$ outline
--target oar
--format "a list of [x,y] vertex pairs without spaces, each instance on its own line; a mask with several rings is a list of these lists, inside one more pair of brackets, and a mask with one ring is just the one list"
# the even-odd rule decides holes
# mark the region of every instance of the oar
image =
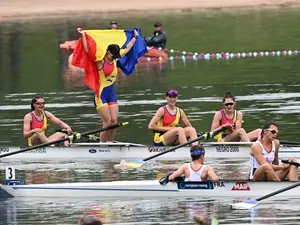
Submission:
[[286,160],[281,160],[282,163],[293,165],[299,167],[300,165],[300,163],[296,162],[294,162]]
[[69,136],[65,138],[57,140],[50,142],[43,143],[38,145],[32,146],[26,148],[0,155],[0,158],[6,157],[12,155],[28,151],[35,149],[45,147],[54,144],[60,143],[68,140],[72,140],[76,138],[78,139],[82,136],[86,136],[87,135],[105,131],[108,130],[114,129],[128,124],[128,122],[125,122],[117,124],[107,127],[103,128],[101,128],[85,132],[80,134],[81,133],[76,133]]
[[266,199],[273,196],[284,192],[297,187],[300,186],[300,182],[299,182],[294,183],[294,184],[276,191],[273,192],[261,197],[260,198],[247,200],[243,202],[239,203],[231,204],[231,207],[234,209],[250,209],[255,207],[259,204],[260,204],[262,200]]
[[167,150],[151,156],[142,160],[145,162],[152,159],[165,154],[169,152],[171,152],[177,149],[192,143],[198,141],[205,139],[207,139],[213,137],[225,129],[227,129],[222,127],[212,132],[208,132],[196,138],[181,144]]

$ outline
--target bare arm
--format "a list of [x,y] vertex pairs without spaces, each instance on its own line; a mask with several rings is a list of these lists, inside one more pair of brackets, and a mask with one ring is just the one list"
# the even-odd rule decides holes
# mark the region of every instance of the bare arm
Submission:
[[148,129],[151,130],[159,132],[167,132],[169,130],[173,129],[173,127],[159,127],[157,124],[164,114],[164,110],[163,107],[160,107],[157,111],[153,118],[151,120],[148,126]]
[[68,126],[70,125],[68,125],[58,118],[51,113],[47,111],[48,112],[45,112],[48,119],[49,119],[54,123],[59,126],[63,129],[65,129],[69,132],[72,132],[71,128]]
[[210,179],[210,180],[214,181],[218,181],[219,179],[219,178],[215,173],[212,167],[208,166],[208,169],[207,174]]
[[77,28],[78,33],[80,33],[82,37],[82,42],[86,53],[88,53],[88,48],[87,44],[86,37],[84,30],[80,29],[82,28]]
[[280,143],[279,140],[275,140],[274,143],[275,141],[275,157],[272,163],[274,165],[279,165],[279,160],[278,155]]
[[185,127],[192,126],[186,115],[182,109],[180,109],[181,119],[181,121]]
[[237,119],[235,123],[236,124],[235,129],[237,129],[242,128],[243,114],[241,111],[238,111],[237,114]]
[[184,174],[184,167],[187,165],[185,164],[183,165],[179,168],[171,175],[169,177],[169,181],[171,181],[178,177],[179,177]]
[[[254,143],[251,148],[250,153],[250,155],[254,156],[257,161],[259,164],[260,165],[267,163],[268,163],[263,156],[261,151],[261,147],[258,143]],[[283,166],[280,165],[276,165],[272,164],[272,168],[276,171],[277,170],[283,169]]]
[[213,118],[212,124],[211,126],[211,130],[212,132],[216,130],[221,126],[219,126],[220,122],[221,118],[222,120],[222,116],[220,111],[219,111],[217,112],[216,112]]
[[134,36],[131,41],[127,44],[124,52],[122,55],[123,56],[124,56],[131,50],[134,45],[134,42],[135,44],[137,37],[138,39],[138,33],[134,28]]
[[30,129],[30,125],[31,121],[32,118],[30,114],[28,113],[29,114],[25,115],[23,125],[23,135],[25,139],[26,139],[30,137],[35,133],[35,131]]

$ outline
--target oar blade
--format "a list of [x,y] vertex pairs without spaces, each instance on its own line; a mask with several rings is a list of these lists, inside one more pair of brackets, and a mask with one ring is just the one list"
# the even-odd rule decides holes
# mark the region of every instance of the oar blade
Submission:
[[260,205],[260,202],[256,200],[250,199],[252,200],[247,200],[243,202],[231,204],[230,205],[232,209],[243,210],[245,210],[250,209],[256,207],[259,203]]
[[145,164],[146,163],[142,160],[134,160],[130,162],[127,162],[127,161],[123,159],[119,164],[114,165],[115,170],[116,169],[120,169],[124,170],[129,169],[135,169],[139,168]]

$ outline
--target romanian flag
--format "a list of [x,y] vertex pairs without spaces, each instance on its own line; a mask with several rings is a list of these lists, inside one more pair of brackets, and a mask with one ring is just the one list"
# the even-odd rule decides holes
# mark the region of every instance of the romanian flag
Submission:
[[[96,66],[95,61],[99,61],[103,59],[107,51],[107,47],[111,44],[115,44],[119,45],[121,49],[125,49],[127,44],[131,41],[134,35],[133,30],[85,30],[86,34],[86,38],[88,47],[88,54],[85,52],[82,41],[82,38],[79,39],[74,49],[72,64],[85,70],[85,81],[87,86],[91,89],[98,93],[99,89],[99,79],[98,72]],[[147,52],[147,48],[139,28],[135,28],[139,34],[139,37],[130,51],[118,61],[117,65],[126,75],[130,75],[134,72],[135,66],[138,62],[138,58],[142,56]]]

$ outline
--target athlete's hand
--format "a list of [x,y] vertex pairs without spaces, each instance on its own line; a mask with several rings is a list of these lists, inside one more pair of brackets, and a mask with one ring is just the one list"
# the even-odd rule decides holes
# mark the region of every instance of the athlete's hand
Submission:
[[133,32],[134,30],[134,36],[138,37],[140,35],[138,33],[134,28]]
[[282,169],[286,169],[290,167],[290,164],[283,164],[281,165]]
[[69,126],[66,128],[64,129],[69,133],[67,134],[72,134],[74,132],[72,130]]
[[41,130],[43,129],[38,128],[34,128],[36,129],[33,129],[33,132],[37,134],[38,133],[44,132]]
[[296,162],[298,161],[294,158],[289,158],[288,161],[292,162]]

